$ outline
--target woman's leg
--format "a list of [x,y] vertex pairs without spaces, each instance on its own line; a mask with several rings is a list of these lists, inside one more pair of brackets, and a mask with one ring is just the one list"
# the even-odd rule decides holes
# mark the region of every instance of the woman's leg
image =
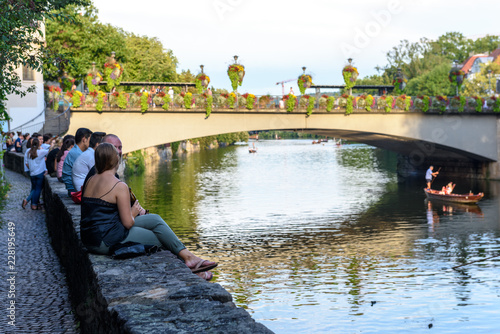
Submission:
[[155,214],[149,214],[136,217],[134,226],[129,231],[129,235],[122,243],[129,241],[139,242],[143,244],[160,245],[165,247],[184,261],[187,266],[195,272],[203,271],[211,269],[217,266],[217,263],[199,258],[189,251],[178,238],[175,234],[159,215]]
[[44,173],[41,173],[41,174],[34,176],[35,180],[35,187],[34,192],[32,196],[32,207],[33,205],[37,205],[39,204],[39,200],[43,184],[44,177]]
[[159,215],[153,214],[149,214],[136,217],[134,226],[129,231],[129,235],[122,243],[129,241],[138,242],[144,244],[148,244],[162,246],[170,250],[173,254],[178,255],[182,250],[186,248],[183,244],[177,237],[175,234]]

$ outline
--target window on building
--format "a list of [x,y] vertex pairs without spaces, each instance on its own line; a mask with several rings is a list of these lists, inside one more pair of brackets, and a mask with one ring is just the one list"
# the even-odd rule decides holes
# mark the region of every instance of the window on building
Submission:
[[31,67],[24,65],[23,66],[23,81],[35,81],[35,72]]

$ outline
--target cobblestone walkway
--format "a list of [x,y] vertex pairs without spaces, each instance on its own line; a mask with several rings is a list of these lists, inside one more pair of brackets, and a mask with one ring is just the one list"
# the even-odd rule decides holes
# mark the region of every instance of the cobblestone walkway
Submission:
[[[2,257],[1,263],[0,302],[1,315],[0,320],[0,333],[79,333],[71,307],[65,275],[61,267],[57,256],[51,247],[45,222],[45,216],[44,211],[31,210],[29,204],[24,211],[21,207],[22,199],[27,196],[30,190],[30,180],[19,174],[6,169],[5,174],[8,181],[12,186],[4,208],[0,215],[0,253]],[[15,232],[15,249],[9,247],[9,237],[13,237],[11,232]],[[11,255],[15,250],[15,264],[9,261],[9,250]],[[11,315],[15,314],[15,327],[8,323],[12,321]],[[14,301],[15,308],[14,313],[11,306]]]

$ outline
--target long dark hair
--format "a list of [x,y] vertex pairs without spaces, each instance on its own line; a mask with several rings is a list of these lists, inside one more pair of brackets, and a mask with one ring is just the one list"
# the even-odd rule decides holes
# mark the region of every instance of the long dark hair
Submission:
[[40,147],[40,143],[38,139],[39,138],[33,138],[32,143],[29,154],[29,157],[32,159],[38,158],[37,151]]
[[61,147],[56,156],[57,163],[58,162],[60,162],[62,155],[63,157],[64,152],[68,150],[68,148],[75,144],[75,139],[72,137],[65,139]]

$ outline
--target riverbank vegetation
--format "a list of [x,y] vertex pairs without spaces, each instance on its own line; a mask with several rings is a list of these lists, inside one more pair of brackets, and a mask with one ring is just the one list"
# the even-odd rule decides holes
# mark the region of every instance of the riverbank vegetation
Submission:
[[[356,80],[356,85],[392,85],[394,76],[400,68],[408,80],[405,91],[406,95],[415,96],[421,95],[436,96],[440,95],[449,96],[456,95],[455,87],[448,78],[453,63],[462,64],[468,59],[471,54],[489,54],[500,46],[500,36],[489,35],[474,39],[468,38],[459,32],[448,32],[433,40],[422,38],[416,42],[411,42],[407,40],[403,40],[386,53],[387,64],[375,67],[379,74]],[[473,79],[465,80],[461,93],[467,96],[488,96],[488,73],[495,74],[500,74],[500,59],[495,62],[481,65],[481,70]]]

